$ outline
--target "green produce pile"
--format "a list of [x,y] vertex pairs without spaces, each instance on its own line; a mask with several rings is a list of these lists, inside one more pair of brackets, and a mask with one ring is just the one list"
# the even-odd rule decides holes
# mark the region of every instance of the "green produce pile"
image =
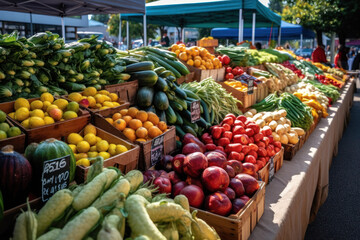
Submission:
[[324,73],[323,71],[314,65],[307,61],[301,60],[291,60],[290,63],[295,65],[296,68],[300,69],[305,76],[309,79],[315,79],[315,74],[318,74],[323,75]]
[[36,214],[29,208],[17,218],[12,239],[16,240],[31,239],[57,239],[61,240],[70,239],[74,240],[89,239],[155,239],[159,240],[174,239],[220,239],[215,231],[202,220],[196,218],[196,213],[190,214],[188,199],[183,195],[179,195],[172,199],[168,199],[163,194],[155,195],[154,185],[143,184],[143,174],[137,170],[131,171],[124,176],[112,168],[102,169],[102,166],[99,170],[90,169],[91,177],[85,185],[72,186],[71,189],[64,189],[56,192]]
[[304,82],[312,84],[314,86],[322,92],[329,98],[331,98],[332,102],[336,102],[339,97],[340,97],[340,93],[337,87],[334,86],[330,84],[328,85],[323,84],[317,81],[311,80],[304,80]]
[[311,108],[306,105],[300,101],[297,97],[289,93],[285,92],[278,97],[276,92],[269,95],[262,101],[252,106],[252,108],[256,109],[258,112],[262,112],[269,111],[271,112],[277,109],[282,109],[286,110],[288,119],[291,120],[292,127],[299,127],[308,130],[311,126],[313,122],[313,118],[311,112]]

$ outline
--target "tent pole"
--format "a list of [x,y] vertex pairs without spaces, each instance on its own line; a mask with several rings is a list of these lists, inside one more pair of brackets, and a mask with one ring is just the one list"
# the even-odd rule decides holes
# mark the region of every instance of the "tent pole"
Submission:
[[300,37],[300,47],[302,50],[303,46],[303,34],[301,34]]
[[239,9],[239,21],[238,36],[238,42],[240,43],[242,40],[242,33],[243,35],[242,26],[242,9]]
[[147,28],[146,19],[146,12],[143,16],[143,25],[144,37],[144,41],[143,46],[147,46],[147,30],[146,26]]
[[183,26],[181,29],[181,40],[184,44],[185,42],[185,29]]
[[61,16],[61,20],[62,30],[62,36],[64,40],[64,43],[66,39],[65,34],[65,27],[64,18],[65,17]]
[[129,36],[129,21],[126,21],[126,35],[127,49],[128,51],[130,49]]
[[278,30],[279,35],[278,38],[278,45],[280,48],[281,44],[281,25]]
[[255,42],[255,34],[256,20],[256,14],[254,11],[252,21],[252,43],[254,46]]
[[32,36],[33,34],[33,25],[32,12],[30,12],[30,30]]
[[335,50],[335,33],[332,33],[331,38],[331,45],[330,47],[331,51],[330,49],[331,53],[330,58],[331,58],[330,62],[332,63],[334,62]]
[[244,41],[244,19],[242,19],[241,22],[241,39],[239,40]]
[[122,29],[121,18],[121,14],[119,14],[119,28],[118,43],[118,49],[120,49],[121,43],[121,35]]

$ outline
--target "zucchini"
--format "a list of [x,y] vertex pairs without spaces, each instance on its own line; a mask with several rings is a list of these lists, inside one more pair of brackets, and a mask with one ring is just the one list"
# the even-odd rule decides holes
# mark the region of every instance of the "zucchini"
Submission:
[[195,123],[191,123],[191,121],[190,121],[185,118],[183,118],[184,124],[185,125],[187,125],[191,127],[194,131],[198,132],[199,128],[199,127],[195,121]]
[[174,54],[174,52],[169,51],[157,48],[149,47],[145,47],[146,50],[158,55],[159,57],[164,58],[168,58],[172,60],[176,60],[176,54]]
[[189,97],[197,100],[201,100],[199,96],[191,91],[186,89],[181,89],[186,93],[187,97]]
[[193,130],[190,126],[186,125],[183,125],[182,128],[185,133],[190,133],[196,137],[197,137],[197,134],[195,130],[194,132],[194,128]]
[[186,66],[181,62],[178,60],[177,59],[173,61],[168,59],[164,58],[164,61],[170,65],[177,70],[180,74],[185,76],[186,75],[190,73],[190,72]]
[[183,125],[183,120],[180,114],[176,111],[175,110],[176,120],[176,124],[179,125]]
[[159,77],[158,80],[155,85],[156,89],[158,89],[160,91],[167,92],[169,88],[165,79],[161,77]]
[[160,120],[161,121],[165,121],[163,122],[167,123],[166,115],[165,111],[158,111],[160,110],[156,111],[158,116]]
[[187,106],[187,102],[183,99],[179,98],[175,96],[174,98],[174,102],[175,101],[182,105],[183,109],[183,110],[187,110],[188,109]]
[[153,62],[149,61],[142,61],[144,62],[134,63],[126,66],[126,68],[125,72],[129,73],[134,72],[136,72],[148,70],[154,70],[154,66]]
[[155,93],[154,98],[154,105],[157,109],[161,110],[165,110],[168,109],[169,105],[169,101],[165,93],[160,91],[159,91]]
[[144,71],[140,71],[132,73],[132,77],[133,79],[137,79],[139,83],[139,86],[144,86],[151,87],[155,85],[158,79],[158,76],[154,71],[150,70],[146,70]]
[[60,84],[61,87],[64,88],[70,92],[81,92],[85,90],[86,86],[83,84],[76,83],[70,82],[65,82]]
[[171,76],[171,72],[168,70],[165,71],[160,74],[160,77],[167,78],[169,76]]
[[152,112],[156,114],[156,110],[154,106],[152,104],[150,107],[143,109],[147,112]]
[[154,89],[151,87],[141,87],[138,91],[136,100],[137,104],[141,107],[148,107],[152,105],[154,94]]
[[183,109],[182,105],[179,103],[175,101],[170,101],[170,106],[176,111],[182,111]]
[[[181,141],[176,141],[176,149],[182,149],[182,145]],[[178,136],[181,138],[183,137]],[[182,131],[182,130],[181,129],[181,131]],[[185,133],[184,134],[185,136]]]
[[206,129],[210,127],[212,125],[209,123],[205,121],[207,120],[203,120],[205,119],[201,117],[200,120],[199,120],[195,123],[202,128]]
[[176,125],[175,124],[176,132],[176,133],[180,138],[181,139],[185,136],[185,132],[184,131],[180,126]]
[[165,92],[169,100],[170,101],[174,101],[174,98],[175,94],[173,94],[168,91],[166,92]]
[[161,59],[156,55],[152,53],[148,53],[147,57],[152,61],[158,62],[157,63],[173,73],[174,73],[174,74],[176,78],[180,78],[181,76],[181,74],[173,67],[165,61],[162,59]]
[[172,82],[175,82],[176,80],[176,78],[172,75],[171,75],[167,77],[168,80]]
[[158,67],[153,70],[159,75],[163,72],[167,70],[163,67]]
[[164,80],[166,81],[168,86],[172,89],[174,88],[174,86],[173,82],[172,82],[167,79]]
[[172,106],[168,106],[168,107],[165,112],[166,114],[167,123],[170,124],[175,124],[177,120],[177,119],[176,115],[174,111],[171,107]]
[[186,93],[180,88],[175,85],[177,84],[173,84],[177,87],[174,89],[174,91],[176,94],[178,96],[183,99],[186,99],[187,97]]
[[203,109],[203,113],[204,119],[206,122],[210,123],[210,116],[208,107],[206,103],[202,100],[200,100],[201,105]]

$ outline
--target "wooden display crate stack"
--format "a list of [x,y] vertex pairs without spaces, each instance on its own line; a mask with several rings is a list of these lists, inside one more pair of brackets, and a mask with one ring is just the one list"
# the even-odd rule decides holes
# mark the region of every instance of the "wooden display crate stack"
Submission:
[[211,54],[214,54],[215,52],[215,47],[218,47],[219,43],[218,45],[218,39],[201,39],[197,41],[197,46],[202,47],[203,47],[208,50]]
[[189,82],[194,81],[200,81],[209,77],[211,77],[216,81],[223,81],[225,76],[225,69],[224,67],[217,69],[213,69],[203,70],[193,66],[188,65],[186,62],[182,61],[181,61],[189,70],[192,73],[194,73],[192,80],[188,79],[187,81]]
[[[0,140],[0,149],[5,146],[8,145],[12,145],[14,146],[14,150],[18,152],[23,153],[25,149],[25,146],[26,136],[23,131],[22,131],[20,135],[12,137],[9,137],[5,139]],[[7,117],[5,121],[5,122],[9,124],[10,128],[11,127],[15,126],[8,116]]]
[[[284,147],[282,147],[280,151],[274,156],[272,158],[274,170],[274,172],[275,174],[278,170],[279,171],[283,164],[284,156]],[[259,179],[267,184],[269,183],[270,171],[270,160],[262,169],[258,171]]]

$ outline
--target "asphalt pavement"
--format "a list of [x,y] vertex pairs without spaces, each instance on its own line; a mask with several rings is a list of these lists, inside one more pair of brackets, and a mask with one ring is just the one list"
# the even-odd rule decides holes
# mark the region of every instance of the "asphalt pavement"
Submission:
[[339,143],[339,148],[338,155],[333,159],[329,177],[329,193],[326,202],[322,205],[314,222],[309,225],[306,233],[305,240],[331,240],[354,239],[360,239],[360,88],[357,93],[355,93],[353,106],[351,110],[350,121],[348,126],[345,130],[342,138]]

